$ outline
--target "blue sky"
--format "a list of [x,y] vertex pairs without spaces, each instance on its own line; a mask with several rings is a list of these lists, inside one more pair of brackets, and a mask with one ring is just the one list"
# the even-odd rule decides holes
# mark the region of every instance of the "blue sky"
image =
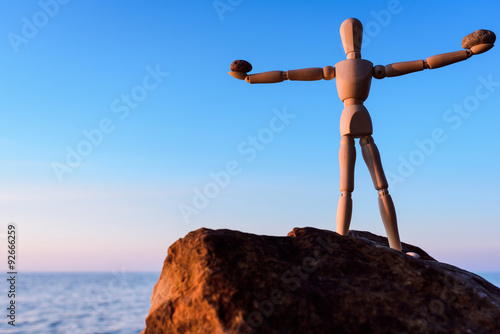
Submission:
[[[344,59],[338,28],[345,18],[356,17],[366,26],[362,56],[377,65],[425,58],[440,53],[460,50],[462,37],[480,28],[500,32],[497,1],[462,2],[400,1],[258,1],[236,0],[204,1],[44,1],[2,2],[0,6],[0,115],[0,216],[4,231],[9,222],[16,222],[19,232],[19,271],[160,271],[169,245],[199,227],[226,228],[267,235],[285,235],[295,227],[311,226],[334,231],[338,195],[338,163],[340,103],[334,81],[288,82],[270,85],[249,85],[226,74],[233,59],[246,59],[252,63],[255,72],[332,65]],[[498,134],[500,95],[500,73],[496,47],[488,52],[448,67],[374,81],[366,105],[372,116],[375,141],[379,147],[397,212],[402,241],[418,245],[440,260],[473,271],[499,271],[500,193]],[[352,228],[385,235],[377,204],[377,196],[358,147]]]

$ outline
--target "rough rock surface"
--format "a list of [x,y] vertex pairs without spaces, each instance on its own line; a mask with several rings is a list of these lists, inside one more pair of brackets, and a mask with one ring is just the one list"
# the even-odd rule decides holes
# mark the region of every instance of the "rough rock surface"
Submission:
[[296,228],[286,237],[261,236],[229,230],[212,230],[203,228],[189,233],[170,247],[161,275],[153,291],[151,308],[146,320],[145,334],[158,333],[287,333],[313,334],[331,333],[500,333],[500,289],[478,276],[453,266],[436,261],[418,247],[404,244],[404,252],[412,251],[421,255],[420,260],[388,248],[387,239],[367,232],[351,231],[349,236],[341,236],[333,232],[311,228]]
[[230,66],[230,70],[236,72],[242,72],[246,73],[251,71],[252,70],[252,66],[248,61],[242,60],[236,60],[232,62]]
[[472,47],[476,45],[483,44],[493,44],[496,40],[496,36],[493,31],[482,29],[480,29],[464,37],[462,41],[462,48],[466,49],[470,49]]

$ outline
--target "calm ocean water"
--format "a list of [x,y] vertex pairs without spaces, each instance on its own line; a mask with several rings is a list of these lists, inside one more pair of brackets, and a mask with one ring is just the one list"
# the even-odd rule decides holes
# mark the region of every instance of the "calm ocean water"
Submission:
[[[16,303],[16,328],[7,325],[6,316],[2,314],[0,328],[0,333],[60,334],[136,334],[143,330],[150,305],[150,299],[154,285],[159,277],[159,273],[22,273],[18,275]],[[480,275],[500,288],[500,273],[481,273]],[[2,291],[7,291],[7,284],[2,282]],[[1,298],[3,310],[7,298]]]
[[[0,333],[59,334],[67,333],[72,334],[137,334],[145,328],[145,319],[149,311],[151,294],[154,286],[159,277],[159,273],[137,273],[118,272],[114,273],[19,273],[17,277],[16,312],[16,328],[7,325],[6,311],[2,312],[0,327]],[[2,292],[1,309],[5,311],[7,296]],[[1,291],[7,291],[7,285],[3,282]]]

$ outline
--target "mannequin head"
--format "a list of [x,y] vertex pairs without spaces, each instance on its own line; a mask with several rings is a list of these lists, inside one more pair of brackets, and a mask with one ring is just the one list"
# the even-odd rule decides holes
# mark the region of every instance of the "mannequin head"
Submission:
[[354,18],[349,18],[342,23],[340,27],[340,34],[343,46],[347,59],[361,59],[361,52],[360,54],[362,44],[363,28],[362,23],[358,19]]

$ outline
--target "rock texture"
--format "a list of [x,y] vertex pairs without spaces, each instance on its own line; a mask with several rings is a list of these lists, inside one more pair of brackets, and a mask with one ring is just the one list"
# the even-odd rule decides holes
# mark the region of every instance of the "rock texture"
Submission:
[[236,60],[232,62],[230,66],[230,70],[236,72],[245,72],[243,73],[249,72],[252,70],[252,66],[248,61],[242,60]]
[[421,258],[417,259],[389,248],[386,239],[367,232],[351,231],[349,236],[341,236],[333,232],[311,228],[296,228],[286,237],[262,236],[228,230],[212,230],[203,228],[189,233],[171,246],[160,277],[153,291],[150,310],[143,333],[251,333],[282,334],[360,333],[500,333],[500,289],[478,276],[450,265],[438,262],[418,247],[403,244],[404,250],[419,253]]
[[496,40],[496,36],[493,31],[482,29],[480,29],[464,37],[462,41],[462,48],[466,49],[470,49],[472,47],[476,45],[483,44],[493,44]]

